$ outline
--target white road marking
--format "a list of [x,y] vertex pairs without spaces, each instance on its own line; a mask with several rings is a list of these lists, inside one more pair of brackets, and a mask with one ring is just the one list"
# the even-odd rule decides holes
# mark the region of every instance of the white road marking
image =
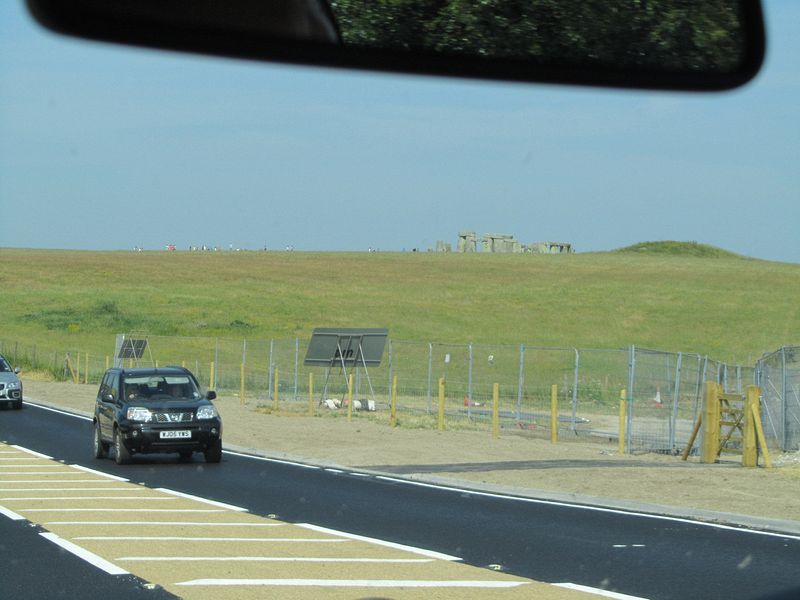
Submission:
[[564,507],[597,512],[639,517],[672,522],[676,522],[737,532],[789,539],[800,540],[800,536],[796,535],[759,530],[679,517],[595,506],[509,495],[441,485],[377,475],[376,479],[414,486],[453,492],[470,495],[529,503]]
[[47,525],[100,525],[151,526],[187,526],[220,527],[282,527],[286,525],[285,523],[275,523],[221,522],[188,522],[182,521],[178,522],[152,521],[51,521],[43,524]]
[[288,465],[313,470],[319,470],[321,467],[314,465],[310,465],[292,461],[264,457],[227,450],[222,451],[225,454],[247,458],[262,461]]
[[46,455],[24,447],[17,445],[12,445],[10,446],[18,450],[37,457],[47,459],[52,461],[53,457]]
[[363,563],[410,564],[431,563],[434,559],[392,559],[370,558],[344,558],[298,557],[264,557],[260,556],[206,557],[187,556],[183,557],[171,556],[163,556],[159,557],[145,556],[120,557],[115,560],[130,562],[144,562],[148,561],[163,562],[192,562],[196,561],[215,562],[280,562],[335,563]]
[[331,468],[326,468],[323,470],[336,474],[341,474],[345,472],[345,471],[339,469]]
[[[29,461],[32,460],[28,457],[20,457],[8,458],[2,457],[1,459],[0,457],[0,461]],[[14,453],[12,454],[16,454],[18,453]]]
[[77,540],[110,541],[213,541],[232,542],[230,541],[251,542],[292,543],[346,543],[350,540],[342,539],[297,538],[221,538],[207,537],[153,536],[82,536],[73,538]]
[[81,475],[77,473],[71,473],[68,471],[64,471],[62,467],[56,467],[55,469],[49,466],[49,470],[40,469],[36,471],[24,471],[4,472],[0,471],[0,475],[5,476],[11,475],[18,476],[42,476],[55,475],[62,476]]
[[400,544],[369,537],[353,534],[306,523],[296,525],[314,531],[370,543],[378,545],[406,551],[428,557],[448,561],[459,561],[463,559],[452,556],[437,552]]
[[[63,480],[57,479],[28,479],[24,480],[1,480],[3,484],[12,483],[96,483],[103,483],[95,479],[82,479],[78,480],[74,479]],[[71,473],[68,472],[64,473],[59,473],[59,475],[80,475],[80,473]]]
[[176,491],[165,488],[155,488],[155,490],[168,494],[195,501],[239,512],[249,512],[247,509],[224,503]]
[[19,520],[25,520],[25,518],[13,511],[2,506],[0,506],[0,514],[1,514],[12,520],[18,521]]
[[615,600],[647,600],[646,598],[624,594],[576,584],[568,583],[556,583],[555,586],[588,593],[614,599]]
[[155,513],[220,513],[225,511],[221,509],[217,510],[213,509],[172,509],[132,508],[79,508],[69,507],[67,508],[19,508],[19,512],[115,512],[134,513],[138,512]]
[[21,468],[30,469],[63,469],[65,465],[57,464],[45,464],[32,463],[28,464],[1,465],[0,464],[0,469],[17,469]]
[[347,580],[325,579],[199,579],[177,583],[174,585],[187,586],[279,586],[302,587],[306,586],[333,587],[408,588],[510,588],[528,584],[528,581],[486,581],[476,580],[472,581],[458,580],[449,581],[417,580]]
[[83,420],[89,421],[93,421],[93,418],[49,407],[26,400],[25,403],[33,407],[71,417],[77,418]]
[[111,575],[120,575],[129,574],[127,571],[100,557],[52,533],[44,532],[40,535],[76,556]]
[[112,480],[122,482],[129,482],[129,479],[113,475],[100,471],[93,469],[77,464],[70,465],[70,467],[86,473],[90,473],[96,475]]
[[48,497],[5,497],[0,499],[4,501],[36,501],[69,500],[87,501],[90,500],[126,500],[149,501],[160,501],[164,502],[177,500],[177,498],[143,497],[141,496],[87,496],[83,497],[73,496],[50,496]]
[[347,472],[347,474],[353,476],[367,478],[372,476],[369,474],[357,472]]
[[[68,491],[123,491],[127,492],[144,491],[150,491],[145,488],[133,487],[129,488],[97,487],[47,487],[45,488],[0,488],[0,492],[18,492],[49,491],[59,492]],[[88,482],[95,480],[86,480]],[[103,482],[95,482],[99,484]],[[3,483],[8,483],[4,481]],[[74,481],[69,482],[73,483]]]

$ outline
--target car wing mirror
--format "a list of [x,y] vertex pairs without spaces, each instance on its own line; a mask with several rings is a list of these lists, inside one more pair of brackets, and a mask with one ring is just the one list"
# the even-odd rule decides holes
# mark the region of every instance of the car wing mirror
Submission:
[[21,368],[17,367],[14,368],[14,373],[17,374],[19,374],[21,372]]
[[217,394],[214,390],[210,390],[206,392],[205,398],[208,400],[213,400],[217,398]]
[[764,58],[765,36],[760,0],[719,0],[711,3],[668,0],[586,2],[582,0],[486,0],[478,3],[466,0],[413,0],[374,2],[357,0],[103,0],[26,0],[30,11],[41,24],[57,32],[93,39],[143,46],[252,59],[360,69],[518,81],[653,89],[720,90],[743,85],[759,71]]

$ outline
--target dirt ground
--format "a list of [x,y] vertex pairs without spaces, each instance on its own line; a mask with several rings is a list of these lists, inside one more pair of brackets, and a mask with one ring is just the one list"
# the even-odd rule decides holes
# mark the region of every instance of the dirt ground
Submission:
[[[700,464],[697,457],[685,462],[678,457],[653,454],[619,455],[616,444],[563,440],[554,445],[545,440],[504,433],[495,440],[488,431],[445,431],[393,428],[354,415],[354,419],[266,414],[256,410],[256,402],[243,405],[235,397],[215,400],[224,422],[224,445],[229,448],[317,464],[379,472],[422,481],[433,481],[496,492],[502,491],[534,497],[596,504],[750,525],[800,533],[800,453],[772,455],[774,468],[745,469],[734,459],[713,465]],[[91,415],[97,390],[97,386],[24,379],[25,399]]]

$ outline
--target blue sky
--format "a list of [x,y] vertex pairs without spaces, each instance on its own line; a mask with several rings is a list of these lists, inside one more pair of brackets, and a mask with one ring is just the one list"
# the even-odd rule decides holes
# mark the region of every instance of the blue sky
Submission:
[[775,0],[765,1],[769,43],[765,68],[751,85],[730,93],[708,95],[617,91],[366,74],[245,62],[140,50],[68,39],[41,30],[28,17],[20,0],[0,2],[0,247],[107,249],[185,247],[194,244],[279,249],[291,244],[298,250],[424,249],[443,239],[454,244],[458,230],[509,233],[524,243],[545,240],[569,241],[580,251],[608,250],[647,239],[695,240],[764,259],[800,262],[800,2]]

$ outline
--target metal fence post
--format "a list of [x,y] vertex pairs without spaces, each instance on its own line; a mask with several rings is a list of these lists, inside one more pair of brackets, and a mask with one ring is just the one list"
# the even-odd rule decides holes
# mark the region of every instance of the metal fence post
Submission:
[[393,378],[393,361],[392,344],[392,340],[388,340],[388,376],[387,397],[387,401],[391,393]]
[[672,413],[670,421],[669,442],[670,449],[674,451],[676,448],[676,436],[677,418],[680,394],[682,362],[682,353],[679,352],[675,372],[675,378],[673,398],[673,404]]
[[468,419],[471,419],[471,409],[473,401],[472,381],[473,373],[473,347],[472,343],[469,343],[468,350],[469,350],[468,373],[468,392],[467,413]]
[[575,354],[575,358],[573,380],[572,407],[572,431],[576,433],[577,406],[578,396],[579,365],[580,363],[580,353],[578,349],[574,349]]
[[635,392],[634,394],[635,372],[635,345],[631,345],[629,351],[628,380],[627,397],[626,408],[627,406],[626,447],[626,453],[630,454],[632,451],[632,432]]
[[427,409],[429,415],[431,412],[431,394],[432,372],[432,343],[429,343],[428,371],[427,388]]
[[781,376],[782,414],[782,431],[781,450],[787,451],[789,447],[789,426],[789,409],[787,391],[786,346],[781,347]]
[[273,387],[274,365],[273,358],[274,340],[270,339],[269,350],[268,380],[268,395],[269,399],[273,399]]
[[297,400],[298,398],[298,387],[299,365],[298,361],[299,359],[299,339],[297,336],[295,339],[295,353],[294,376],[294,399]]
[[220,371],[219,352],[219,339],[218,336],[215,340],[215,356],[214,360],[215,368],[215,379],[214,377],[215,389],[219,387],[219,383],[220,379],[219,375]]
[[525,348],[524,344],[520,344],[520,355],[519,372],[518,387],[517,410],[517,421],[521,421],[521,410],[523,397],[524,383],[524,360]]

